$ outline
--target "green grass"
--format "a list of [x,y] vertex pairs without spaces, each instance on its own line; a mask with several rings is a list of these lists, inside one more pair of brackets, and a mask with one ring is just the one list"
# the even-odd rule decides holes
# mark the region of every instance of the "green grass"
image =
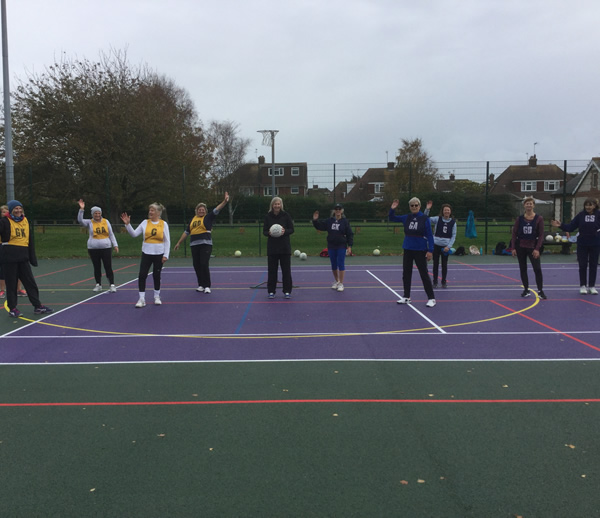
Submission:
[[[87,257],[87,229],[78,226],[38,225],[35,229],[36,252],[39,258],[66,258]],[[214,254],[221,257],[233,256],[236,250],[240,250],[245,257],[266,256],[266,239],[262,234],[262,224],[250,223],[251,224],[217,225],[213,228]],[[403,229],[399,224],[364,222],[351,222],[355,233],[353,251],[354,255],[371,255],[375,248],[380,249],[382,255],[398,255],[402,253]],[[318,255],[326,245],[326,233],[315,230],[312,224],[296,223],[295,232],[291,237],[292,250],[298,249],[310,256]],[[119,256],[131,257],[139,256],[142,243],[141,237],[133,240],[125,231],[122,226],[114,226],[119,244]],[[497,242],[502,241],[509,243],[511,222],[497,222],[488,224],[488,254],[494,249]],[[467,250],[472,244],[478,248],[485,247],[484,224],[479,224],[478,229],[478,238],[468,239],[464,237],[465,225],[459,225],[455,247],[464,246]],[[171,250],[171,257],[178,258],[190,256],[189,240],[177,251]],[[172,248],[183,232],[183,225],[172,225],[171,230]]]

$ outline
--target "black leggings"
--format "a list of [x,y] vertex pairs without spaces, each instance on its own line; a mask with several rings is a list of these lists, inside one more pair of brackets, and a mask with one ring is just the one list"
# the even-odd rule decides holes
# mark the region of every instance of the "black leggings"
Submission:
[[209,266],[212,250],[212,245],[206,244],[201,244],[199,245],[195,245],[190,247],[192,253],[193,265],[197,277],[198,287],[211,288],[211,279]]
[[527,258],[529,257],[535,276],[537,288],[539,291],[543,291],[543,277],[541,267],[541,261],[539,255],[537,259],[532,256],[534,248],[521,248],[517,242],[516,250],[519,266],[521,280],[525,290],[529,290],[529,285],[527,269]]
[[101,284],[102,276],[101,265],[103,264],[107,279],[111,285],[114,284],[114,274],[112,268],[112,248],[106,248],[102,249],[87,249],[92,262],[94,270],[94,276],[97,284]]
[[403,264],[403,274],[404,296],[405,297],[409,298],[411,293],[412,273],[413,262],[416,264],[428,298],[431,299],[435,298],[431,280],[428,273],[426,255],[427,251],[423,250],[412,250],[404,249]]
[[[580,286],[595,287],[596,279],[597,275],[598,261],[600,250],[600,246],[587,246],[578,244],[577,249],[577,258],[579,265]],[[589,280],[587,279],[588,267],[589,265]]]
[[447,282],[447,275],[448,255],[443,253],[445,246],[434,245],[433,258],[433,282],[437,285],[439,263],[440,255],[442,266],[441,270],[442,272],[442,282]]
[[154,290],[159,292],[161,284],[161,271],[163,266],[162,257],[163,259],[163,254],[153,255],[142,253],[138,278],[139,292],[142,293],[146,291],[146,281],[151,265],[153,268],[153,272]]

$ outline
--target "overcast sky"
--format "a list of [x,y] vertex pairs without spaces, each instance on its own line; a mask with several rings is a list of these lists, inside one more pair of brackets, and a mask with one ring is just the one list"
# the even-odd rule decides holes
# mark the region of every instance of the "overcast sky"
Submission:
[[203,122],[226,120],[238,122],[243,136],[253,140],[249,160],[263,153],[270,160],[270,149],[261,145],[260,129],[277,129],[276,160],[327,163],[383,163],[394,158],[403,138],[420,137],[434,161],[524,160],[535,151],[540,160],[588,159],[600,155],[598,116],[600,100],[599,0],[169,0],[6,0],[11,86],[31,72],[41,73],[63,54],[95,60],[102,51],[126,48],[131,64],[145,63],[188,91]]

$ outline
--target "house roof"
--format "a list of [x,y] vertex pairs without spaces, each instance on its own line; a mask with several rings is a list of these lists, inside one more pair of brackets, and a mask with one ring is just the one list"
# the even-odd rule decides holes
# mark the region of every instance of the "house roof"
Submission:
[[346,195],[345,200],[348,201],[365,201],[364,199],[368,194],[367,186],[372,183],[384,183],[388,180],[389,170],[388,168],[369,168],[357,182],[350,192]]
[[[588,165],[584,171],[574,176],[567,182],[566,187],[566,195],[572,195],[576,194],[579,190],[583,181],[589,172],[593,169],[596,169],[600,173],[600,157],[593,157]],[[563,194],[563,189],[559,189],[551,194],[555,195],[559,195]]]

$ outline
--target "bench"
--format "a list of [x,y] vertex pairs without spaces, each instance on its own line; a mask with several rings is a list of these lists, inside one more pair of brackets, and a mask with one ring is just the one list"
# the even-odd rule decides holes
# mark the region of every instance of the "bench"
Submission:
[[567,242],[547,242],[545,241],[542,248],[551,247],[555,247],[560,246],[561,248],[560,253],[565,255],[569,255],[571,252],[571,246],[573,243],[569,241]]

